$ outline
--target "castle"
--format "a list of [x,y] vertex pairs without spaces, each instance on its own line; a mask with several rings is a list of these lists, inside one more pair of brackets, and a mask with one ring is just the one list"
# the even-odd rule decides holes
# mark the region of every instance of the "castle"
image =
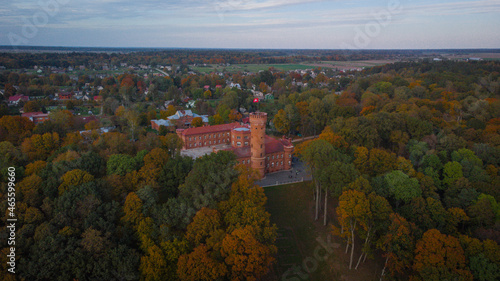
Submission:
[[176,130],[177,134],[183,141],[184,145],[183,149],[187,150],[205,147],[212,147],[214,152],[218,150],[224,150],[233,151],[237,157],[237,161],[242,164],[257,170],[261,178],[262,178],[268,173],[291,169],[293,148],[294,149],[293,145],[289,139],[276,139],[266,135],[265,130],[267,118],[267,113],[261,112],[250,113],[250,125],[244,125],[235,122],[235,123]]

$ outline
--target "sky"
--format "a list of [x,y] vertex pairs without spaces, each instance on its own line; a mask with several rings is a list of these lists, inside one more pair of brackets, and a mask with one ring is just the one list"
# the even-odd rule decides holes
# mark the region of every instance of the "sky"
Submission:
[[500,48],[500,0],[457,1],[451,0],[312,0],[145,0],[23,0],[10,1],[3,0],[0,10],[0,45],[100,47],[212,48],[341,49],[435,49],[458,48]]

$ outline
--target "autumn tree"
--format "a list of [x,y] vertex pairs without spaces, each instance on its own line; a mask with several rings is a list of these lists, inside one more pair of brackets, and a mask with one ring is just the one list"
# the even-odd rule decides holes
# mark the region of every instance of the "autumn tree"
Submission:
[[412,230],[414,227],[403,217],[396,213],[394,213],[389,216],[389,222],[390,224],[386,233],[381,239],[379,246],[385,252],[384,256],[386,257],[384,268],[382,271],[382,278],[385,274],[385,269],[387,268],[392,276],[403,276],[410,271],[414,258],[415,241],[414,234]]
[[244,228],[236,229],[226,236],[222,242],[222,247],[221,252],[228,269],[228,277],[232,280],[258,280],[266,274],[269,270],[269,268],[274,260],[272,256],[276,251],[276,246],[268,246],[261,243],[254,237],[254,231],[251,226],[247,226]]
[[206,281],[216,280],[222,278],[227,275],[228,270],[226,265],[212,257],[207,246],[202,244],[195,248],[191,253],[183,255],[179,257],[177,267],[178,265],[177,273],[180,279],[180,280],[193,281],[197,281],[201,280]]
[[192,128],[193,127],[199,127],[203,126],[203,121],[201,117],[194,117],[191,123]]
[[75,186],[89,182],[93,181],[94,177],[88,173],[79,169],[75,169],[64,174],[61,178],[62,183],[59,187],[59,195],[60,195],[67,191],[70,187]]
[[368,198],[364,193],[354,190],[346,190],[339,198],[339,205],[336,210],[341,228],[340,230],[334,228],[334,234],[347,239],[346,254],[350,246],[351,248],[351,252],[350,256],[349,269],[352,268],[355,244],[355,233],[359,228],[368,229],[368,221],[371,219],[372,215]]
[[33,160],[42,160],[49,156],[52,152],[59,148],[60,142],[61,141],[57,133],[47,133],[43,135],[36,134],[29,138],[25,139],[21,146],[23,153]]
[[8,141],[17,146],[25,138],[30,135],[31,131],[35,128],[35,124],[25,117],[7,115],[0,118],[0,141]]
[[287,115],[284,110],[279,110],[277,114],[274,116],[273,123],[277,131],[285,135],[288,135],[291,129],[290,122]]
[[415,256],[413,268],[423,280],[473,280],[473,276],[467,267],[464,251],[458,239],[452,236],[441,234],[437,229],[431,229],[424,233],[422,238],[416,243]]

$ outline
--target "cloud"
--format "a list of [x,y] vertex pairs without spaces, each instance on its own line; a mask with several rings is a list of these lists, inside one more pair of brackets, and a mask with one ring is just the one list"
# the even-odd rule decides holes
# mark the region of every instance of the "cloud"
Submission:
[[496,13],[500,12],[500,0],[489,0],[485,1],[468,1],[460,2],[438,3],[426,5],[412,5],[407,7],[403,7],[404,10],[411,14],[417,15],[432,16],[460,15],[468,15],[484,13]]

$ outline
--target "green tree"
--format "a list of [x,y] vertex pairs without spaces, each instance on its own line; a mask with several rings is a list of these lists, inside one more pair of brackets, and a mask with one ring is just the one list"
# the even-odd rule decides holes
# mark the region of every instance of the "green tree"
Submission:
[[406,204],[412,199],[421,196],[421,190],[417,179],[408,177],[409,176],[398,170],[396,170],[387,174],[384,178],[387,183],[390,192],[398,202],[403,200]]

